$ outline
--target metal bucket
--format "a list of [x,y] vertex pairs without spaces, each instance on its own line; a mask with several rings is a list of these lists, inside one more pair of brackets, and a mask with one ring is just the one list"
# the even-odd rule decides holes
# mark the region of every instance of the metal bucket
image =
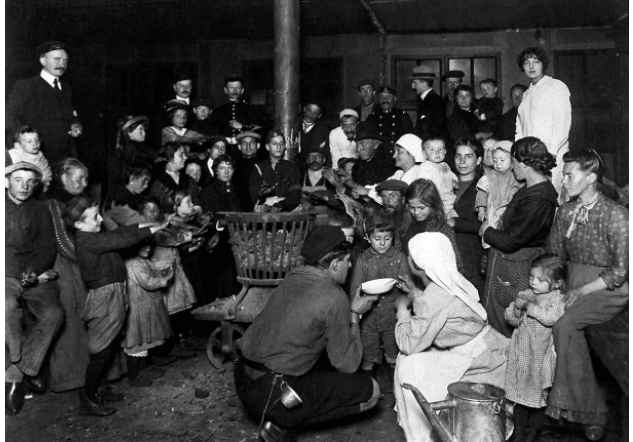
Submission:
[[[448,386],[448,399],[446,400],[429,404],[417,388],[409,384],[402,385],[412,391],[416,399],[422,408],[427,418],[437,432],[442,442],[504,442],[512,433],[511,421],[506,413],[505,400],[505,391],[498,387],[483,383],[456,382]],[[440,416],[437,415],[437,411],[441,411]],[[511,425],[506,425],[507,420]]]

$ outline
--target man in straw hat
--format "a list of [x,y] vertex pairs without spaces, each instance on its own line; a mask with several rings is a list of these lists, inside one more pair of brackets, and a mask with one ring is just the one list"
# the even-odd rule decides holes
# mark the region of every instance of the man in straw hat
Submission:
[[[39,376],[41,367],[52,340],[63,323],[63,312],[59,297],[59,287],[56,281],[57,274],[52,269],[56,256],[55,233],[51,216],[45,205],[32,196],[43,175],[36,165],[26,162],[18,162],[5,167],[6,190],[5,195],[5,345],[6,349],[5,390],[5,408],[10,414],[17,415],[22,410],[27,385],[32,391],[43,392],[47,386]],[[26,311],[36,319],[28,334],[23,331],[22,324]]]
[[441,135],[445,121],[444,112],[445,114],[444,106],[440,97],[433,89],[433,85],[436,78],[435,74],[422,66],[413,67],[412,76],[408,78],[412,81],[412,88],[416,93],[419,98],[418,107],[418,113],[416,125],[416,132],[424,141],[431,137],[436,137]]
[[[265,421],[260,435],[266,442],[295,440],[294,430],[303,425],[337,419],[362,412],[375,406],[380,396],[380,389],[376,380],[366,374],[356,374],[362,355],[359,322],[360,316],[369,310],[377,296],[361,296],[360,286],[351,300],[339,285],[344,283],[350,267],[350,245],[339,227],[324,226],[316,228],[309,233],[301,249],[306,265],[295,268],[276,289],[262,311],[255,319],[241,341],[241,355],[235,366],[234,376],[238,394],[248,410]],[[296,393],[302,402],[300,406],[289,408],[278,401],[288,386]]]

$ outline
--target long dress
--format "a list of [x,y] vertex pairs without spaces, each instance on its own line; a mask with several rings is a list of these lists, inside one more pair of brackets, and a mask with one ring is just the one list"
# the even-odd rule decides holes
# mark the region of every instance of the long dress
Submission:
[[509,341],[489,326],[460,299],[432,282],[421,296],[416,296],[413,305],[414,315],[406,315],[400,318],[396,326],[396,338],[400,351],[396,365],[394,392],[398,417],[398,422],[404,431],[408,442],[425,441],[430,439],[432,428],[410,390],[403,389],[402,384],[406,382],[417,387],[429,402],[446,399],[448,385],[458,381],[483,382],[504,388],[507,353]]
[[547,244],[548,251],[559,255],[568,262],[569,272],[567,288],[574,289],[600,278],[605,282],[607,288],[587,294],[576,301],[554,326],[554,343],[557,355],[554,383],[548,398],[547,414],[557,419],[564,413],[568,421],[592,424],[605,425],[608,417],[608,411],[600,388],[595,377],[588,344],[585,337],[585,328],[590,325],[604,323],[615,317],[629,304],[628,276],[629,272],[629,237],[628,210],[600,194],[594,206],[588,210],[586,222],[580,222],[570,229],[579,202],[575,201],[565,203],[559,210]]
[[[506,397],[515,402],[531,408],[541,408],[546,406],[547,391],[552,385],[555,367],[556,355],[554,348],[552,329],[553,325],[562,315],[564,311],[563,297],[559,289],[546,294],[538,295],[535,303],[530,303],[526,311],[522,311],[518,318],[514,312],[515,301],[506,309],[505,316],[509,323],[518,329],[513,332],[508,359],[506,381]],[[534,296],[532,290],[527,291]]]
[[173,271],[162,273],[153,266],[150,260],[138,256],[125,262],[128,275],[127,287],[129,304],[124,345],[125,352],[129,354],[135,354],[163,344],[172,334],[168,312],[160,290],[168,285],[173,275]]
[[510,201],[502,218],[502,226],[498,228],[487,228],[483,240],[490,245],[486,282],[482,302],[486,309],[490,325],[505,336],[511,337],[513,329],[504,318],[505,310],[515,298],[517,293],[528,288],[529,273],[531,261],[542,253],[555,216],[558,196],[551,182],[546,180],[538,184],[520,189]]

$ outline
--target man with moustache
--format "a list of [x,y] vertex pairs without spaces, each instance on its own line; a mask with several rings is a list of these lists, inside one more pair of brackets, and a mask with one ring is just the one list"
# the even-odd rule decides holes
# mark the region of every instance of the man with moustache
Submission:
[[356,147],[355,137],[358,124],[358,113],[352,109],[343,109],[339,114],[339,122],[340,126],[332,130],[329,134],[327,146],[326,146],[330,156],[326,164],[328,166],[336,167],[340,158],[358,158],[358,153]]
[[393,217],[395,229],[394,234],[394,247],[402,251],[402,243],[401,238],[404,231],[405,209],[406,209],[405,198],[405,194],[408,186],[404,181],[390,179],[383,182],[375,188],[382,202],[383,210],[389,215]]
[[395,108],[397,97],[396,91],[393,87],[386,85],[381,85],[377,92],[377,100],[380,108],[374,111],[366,120],[374,123],[378,126],[378,131],[380,135],[386,143],[389,153],[393,156],[395,142],[404,134],[413,132],[413,124],[410,117],[405,111]]
[[42,150],[50,164],[56,163],[67,157],[77,157],[77,152],[75,139],[82,134],[83,129],[73,104],[72,90],[69,84],[60,80],[65,73],[68,65],[67,47],[63,42],[53,41],[45,43],[38,48],[39,58],[42,69],[39,75],[17,81],[7,102],[5,124],[6,135],[12,137],[20,127],[27,125],[36,128],[41,136]]
[[305,173],[307,169],[307,153],[313,151],[317,151],[322,152],[326,160],[329,156],[329,151],[326,147],[326,143],[329,133],[329,129],[327,124],[320,120],[322,113],[322,107],[316,101],[312,100],[305,103],[301,117],[301,121],[295,125],[295,131],[299,139],[299,153],[298,162],[301,172]]
[[319,149],[313,146],[309,151],[305,153],[307,169],[301,181],[302,186],[301,190],[305,193],[309,193],[326,190],[331,188],[331,184],[327,180],[324,175],[324,167],[326,159],[325,154]]
[[227,138],[231,145],[237,145],[237,135],[245,131],[254,131],[261,128],[254,123],[254,117],[252,108],[250,104],[241,98],[244,92],[244,82],[241,76],[232,76],[225,79],[224,93],[227,95],[228,101],[221,105],[213,112],[212,116],[214,125],[219,129],[221,135]]
[[359,160],[354,165],[352,169],[352,178],[353,182],[361,186],[377,184],[383,181],[393,174],[396,170],[394,159],[385,146],[383,139],[378,130],[378,128],[372,121],[360,122],[357,129],[356,139],[357,147],[359,154]]

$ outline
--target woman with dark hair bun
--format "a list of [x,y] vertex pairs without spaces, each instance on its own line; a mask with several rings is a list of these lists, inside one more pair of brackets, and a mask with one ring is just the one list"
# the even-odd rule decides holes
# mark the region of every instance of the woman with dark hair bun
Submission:
[[504,318],[504,311],[515,298],[517,293],[528,288],[530,263],[537,256],[543,253],[543,247],[551,230],[557,206],[558,194],[548,177],[550,171],[556,164],[554,159],[543,142],[537,138],[527,137],[514,142],[511,150],[514,173],[518,181],[523,181],[527,184],[517,192],[509,203],[498,228],[492,228],[485,221],[478,232],[491,247],[489,253],[486,282],[482,301],[486,308],[490,325],[507,337],[511,337],[513,329]]

